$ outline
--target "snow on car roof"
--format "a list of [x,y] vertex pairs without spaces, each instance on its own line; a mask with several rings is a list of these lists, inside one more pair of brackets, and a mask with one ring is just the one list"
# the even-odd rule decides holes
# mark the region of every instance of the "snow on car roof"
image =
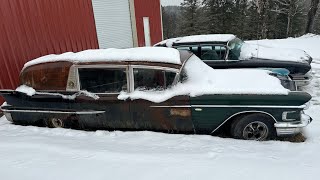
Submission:
[[181,37],[173,38],[164,40],[156,44],[155,46],[160,45],[166,44],[167,47],[171,47],[172,45],[172,43],[184,43],[203,42],[227,42],[235,38],[236,38],[236,36],[232,34],[209,34],[205,35],[196,35]]
[[235,38],[236,38],[236,36],[232,34],[209,34],[205,35],[198,35],[188,36],[182,37],[179,41],[178,39],[177,43],[181,43],[198,42],[227,42]]
[[136,61],[157,62],[162,63],[181,64],[180,55],[178,50],[172,48],[156,47],[158,48],[152,47],[138,47],[140,48],[118,49],[92,49],[74,53],[75,52],[67,52],[59,55],[53,54],[44,56],[33,60],[28,62],[24,66],[24,68],[37,64],[46,63],[48,62],[67,61],[75,63],[82,62],[111,62],[132,61]]

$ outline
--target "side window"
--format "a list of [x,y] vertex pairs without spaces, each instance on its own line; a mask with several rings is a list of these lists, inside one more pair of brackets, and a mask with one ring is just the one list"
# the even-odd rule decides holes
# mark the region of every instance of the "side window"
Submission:
[[218,45],[203,45],[205,46],[201,46],[201,55],[200,59],[205,60],[224,60],[225,58],[226,52],[226,48],[224,46]]
[[154,69],[134,68],[134,89],[143,90],[149,90],[154,89],[159,90],[163,90],[171,86],[175,78],[176,74],[176,72],[162,70]]
[[198,53],[198,46],[182,46],[178,47],[175,47],[176,49],[181,50],[188,50],[197,55]]
[[117,93],[121,91],[127,91],[127,78],[126,74],[127,74],[126,68],[104,68],[106,69],[100,68],[79,68],[79,72],[80,88],[82,90],[86,90],[90,92],[97,93]]

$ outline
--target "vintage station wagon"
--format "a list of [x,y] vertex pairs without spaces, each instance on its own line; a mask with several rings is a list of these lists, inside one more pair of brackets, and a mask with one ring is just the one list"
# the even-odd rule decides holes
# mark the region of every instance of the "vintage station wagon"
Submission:
[[1,90],[0,92],[6,101],[1,108],[7,119],[17,124],[28,125],[44,125],[49,127],[62,128],[122,130],[147,130],[172,133],[213,134],[219,130],[230,132],[231,137],[252,140],[263,140],[281,136],[295,135],[311,122],[311,118],[303,113],[311,96],[304,92],[292,92],[282,87],[278,79],[269,75],[267,70],[215,70],[203,63],[198,57],[187,51],[181,51],[171,48],[151,48],[92,50],[75,53],[67,53],[60,55],[48,55],[29,62],[25,65],[20,75],[21,86],[14,90]]

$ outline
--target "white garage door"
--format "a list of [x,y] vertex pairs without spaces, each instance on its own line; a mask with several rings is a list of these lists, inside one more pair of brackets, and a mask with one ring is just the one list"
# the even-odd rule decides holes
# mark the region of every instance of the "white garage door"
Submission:
[[93,9],[97,32],[99,45],[100,48],[126,48],[133,47],[133,40],[131,23],[130,14],[129,0],[92,0]]

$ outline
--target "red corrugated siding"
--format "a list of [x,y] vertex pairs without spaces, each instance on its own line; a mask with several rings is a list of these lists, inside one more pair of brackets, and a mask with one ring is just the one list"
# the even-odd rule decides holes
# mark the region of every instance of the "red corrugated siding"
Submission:
[[79,51],[87,49],[94,49],[98,48],[98,43],[91,0],[1,0],[0,3],[0,89],[15,89],[19,82],[19,73],[25,62],[41,56],[54,53],[57,54],[69,51]]
[[138,45],[141,46],[145,46],[144,32],[143,25],[143,17],[149,17],[150,25],[150,33],[151,41],[152,45],[162,40],[162,32],[161,11],[161,7],[160,0],[136,0],[134,1],[136,20],[137,29],[138,41]]

